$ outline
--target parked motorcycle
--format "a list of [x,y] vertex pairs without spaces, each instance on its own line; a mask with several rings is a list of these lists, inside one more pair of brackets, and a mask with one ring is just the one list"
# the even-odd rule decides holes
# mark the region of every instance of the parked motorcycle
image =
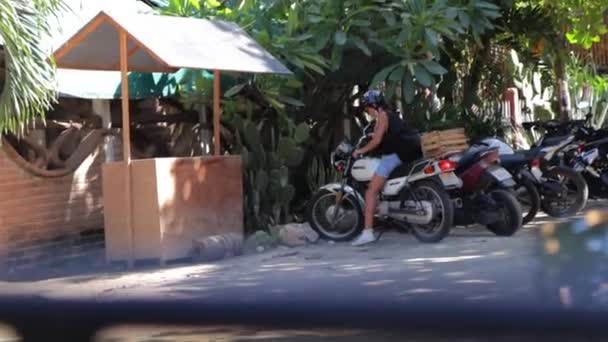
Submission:
[[551,123],[548,133],[553,139],[558,138],[565,131],[571,134],[575,134],[577,143],[566,149],[563,158],[563,163],[571,167],[576,171],[582,174],[589,186],[589,195],[593,198],[608,198],[608,130],[604,129],[597,130],[588,125],[591,116],[587,116],[586,120],[579,120],[562,123]]
[[463,183],[462,187],[450,190],[450,194],[455,202],[455,208],[454,221],[456,225],[465,225],[480,224],[485,226],[497,236],[510,236],[516,233],[522,225],[522,211],[521,206],[512,192],[513,188],[516,184],[511,174],[500,165],[498,148],[475,145],[463,153],[450,155],[450,160],[457,162],[456,175],[460,177]]
[[500,162],[514,177],[518,185],[515,190],[518,199],[524,208],[523,224],[531,221],[541,209],[551,216],[556,217],[563,217],[574,214],[583,209],[586,204],[588,196],[588,187],[583,178],[573,169],[565,165],[553,165],[557,157],[563,150],[572,145],[575,136],[570,135],[543,147],[544,137],[539,140],[537,147],[524,151],[515,151],[505,143],[495,138],[484,139],[479,143],[488,146],[500,146],[501,150],[500,157]]
[[[398,224],[409,226],[412,233],[419,241],[427,243],[439,242],[448,235],[453,223],[453,204],[446,190],[460,187],[462,182],[454,173],[456,164],[449,160],[426,159],[402,165],[393,171],[382,190],[376,215],[384,221],[393,221]],[[364,145],[369,138],[369,134],[364,134],[355,147],[346,142],[340,143],[331,156],[331,161],[337,171],[343,175],[342,182],[328,184],[320,188],[309,202],[307,210],[308,222],[323,238],[337,241],[347,241],[359,235],[363,228],[363,210],[365,206],[363,195],[380,161],[380,156],[368,156],[358,159],[352,158],[352,152],[357,148]]]
[[[501,156],[502,161],[512,165],[519,165],[529,162],[532,179],[536,184],[541,196],[541,209],[550,216],[561,218],[576,214],[585,207],[589,197],[589,187],[584,177],[569,165],[568,155],[575,145],[576,134],[549,136],[543,135],[530,151],[516,151],[513,155]],[[553,127],[553,123],[528,124],[532,130],[537,125],[542,125],[548,132]]]

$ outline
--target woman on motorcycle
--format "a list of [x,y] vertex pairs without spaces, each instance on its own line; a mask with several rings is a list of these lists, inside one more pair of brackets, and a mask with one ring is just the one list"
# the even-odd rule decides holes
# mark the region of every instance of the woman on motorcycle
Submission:
[[372,151],[379,152],[382,156],[380,163],[374,173],[374,175],[368,186],[365,196],[364,225],[364,229],[359,237],[353,241],[352,246],[358,246],[376,241],[378,235],[374,232],[373,223],[379,194],[390,174],[399,166],[404,162],[412,159],[412,152],[407,151],[411,146],[404,146],[403,136],[405,133],[405,127],[403,122],[397,114],[389,109],[382,93],[376,90],[370,90],[364,94],[361,100],[361,104],[364,109],[376,122],[372,138],[368,144],[361,148],[353,151],[353,157],[357,158]]

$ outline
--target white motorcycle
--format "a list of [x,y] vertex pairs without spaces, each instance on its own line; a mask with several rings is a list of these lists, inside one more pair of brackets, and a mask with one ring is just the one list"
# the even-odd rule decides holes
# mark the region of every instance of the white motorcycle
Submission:
[[[376,213],[376,217],[386,222],[410,227],[413,234],[419,241],[429,243],[439,242],[448,235],[453,223],[454,207],[446,189],[455,189],[462,186],[462,181],[454,173],[456,165],[453,161],[429,159],[402,165],[392,172],[381,193]],[[342,182],[328,184],[320,188],[313,196],[308,205],[307,216],[310,224],[323,238],[336,241],[348,241],[359,235],[363,228],[363,212],[365,205],[363,195],[380,161],[380,156],[369,156],[357,159],[352,157],[352,152],[366,141],[370,137],[365,133],[355,147],[346,142],[341,143],[331,155],[331,163],[343,177]]]

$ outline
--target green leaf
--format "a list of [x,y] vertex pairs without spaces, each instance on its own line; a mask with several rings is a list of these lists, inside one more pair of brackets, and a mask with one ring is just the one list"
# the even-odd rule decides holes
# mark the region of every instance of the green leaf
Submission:
[[293,106],[299,107],[303,107],[306,105],[301,101],[290,97],[284,96],[280,96],[278,99],[282,102]]
[[351,34],[350,39],[361,51],[365,53],[365,55],[370,56],[372,55],[372,53],[369,48],[363,40],[357,36],[352,35]]
[[337,31],[334,36],[334,39],[335,43],[341,46],[345,44],[347,40],[347,35],[345,32],[341,31]]
[[312,62],[320,66],[325,66],[327,65],[327,61],[325,60],[323,56],[316,54],[301,54],[300,56],[301,58]]
[[475,6],[476,4],[476,7],[488,10],[499,11],[500,11],[500,7],[496,6],[496,5],[489,2],[483,1],[476,1]]
[[263,170],[259,170],[256,174],[256,189],[260,194],[264,195],[268,187],[269,183],[269,177],[266,171],[262,169]]
[[323,21],[323,17],[315,15],[309,15],[308,17],[308,21],[311,23],[315,24],[319,23]]
[[432,84],[432,77],[429,73],[425,68],[418,64],[417,63],[414,67],[415,75],[417,82],[426,87],[430,87]]
[[367,27],[371,26],[371,22],[368,20],[357,19],[350,21],[350,23],[355,26],[362,27]]
[[397,93],[398,83],[394,82],[388,82],[386,88],[386,100],[390,101],[392,102],[394,98]]
[[244,169],[247,169],[251,164],[250,158],[251,158],[250,154],[246,147],[242,146],[240,153],[243,166]]
[[325,73],[323,69],[319,66],[313,63],[305,61],[303,61],[304,66],[316,72],[321,75],[324,75]]
[[304,85],[303,84],[301,81],[291,78],[293,79],[289,79],[286,83],[286,86],[292,88],[300,88]]
[[471,23],[470,17],[469,16],[466,12],[460,11],[458,14],[459,21],[461,22],[463,26],[468,27]]
[[396,20],[395,16],[392,12],[388,11],[382,11],[381,14],[384,18],[386,22],[389,26],[393,26],[396,25]]
[[386,67],[377,73],[374,77],[370,85],[370,88],[373,88],[377,86],[382,82],[386,80],[388,76],[393,70],[399,66],[399,64],[394,64],[387,67]]
[[319,51],[325,47],[330,40],[332,35],[332,31],[328,28],[324,28],[320,30],[316,30],[315,35],[316,39],[312,49],[315,51]]
[[407,72],[403,80],[403,95],[406,102],[406,103],[411,104],[413,101],[415,97],[415,93],[416,91],[414,81],[412,75],[408,72]]
[[401,81],[406,70],[404,66],[400,66],[398,67],[392,71],[389,77],[389,80],[395,82]]
[[243,84],[238,84],[229,89],[224,93],[224,97],[231,97],[237,94],[248,84],[244,83],[241,83]]
[[337,71],[340,67],[342,62],[343,54],[343,47],[344,46],[334,45],[332,49],[331,61],[332,69]]
[[300,42],[305,41],[309,39],[314,37],[314,35],[310,33],[306,33],[292,38],[290,38],[290,40]]
[[301,69],[305,69],[306,68],[304,62],[299,58],[295,56],[289,59],[292,64],[293,62],[293,64]]
[[265,99],[275,108],[279,110],[283,110],[285,107],[285,105],[276,99],[272,97],[268,96],[265,96]]
[[279,157],[285,161],[286,165],[293,167],[299,166],[302,160],[303,155],[303,151],[297,146],[295,140],[290,138],[284,137],[280,137],[278,146],[277,151]]
[[425,39],[429,45],[434,47],[438,45],[438,36],[436,32],[430,29],[425,29],[424,34],[425,32]]
[[305,123],[301,123],[296,127],[294,135],[294,138],[297,143],[301,144],[305,142],[309,139],[310,133],[310,127]]
[[457,8],[455,7],[450,7],[446,10],[445,15],[445,17],[450,20],[454,20],[457,16],[459,12]]
[[259,153],[261,150],[261,138],[257,128],[255,124],[252,121],[248,120],[244,123],[243,132],[244,140],[252,151],[255,153]]
[[578,42],[578,35],[574,32],[567,32],[566,35],[568,42],[572,44],[577,44]]
[[441,75],[445,74],[449,71],[446,69],[438,63],[434,61],[430,60],[426,60],[428,61],[423,61],[422,64],[431,74],[437,75]]

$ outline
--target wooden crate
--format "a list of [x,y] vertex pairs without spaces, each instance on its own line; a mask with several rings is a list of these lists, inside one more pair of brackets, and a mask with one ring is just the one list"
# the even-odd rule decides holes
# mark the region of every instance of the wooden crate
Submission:
[[424,133],[421,137],[421,146],[422,152],[425,158],[433,158],[445,153],[449,152],[466,150],[469,146],[467,142],[467,137],[464,128],[456,128],[458,129],[453,129]]

